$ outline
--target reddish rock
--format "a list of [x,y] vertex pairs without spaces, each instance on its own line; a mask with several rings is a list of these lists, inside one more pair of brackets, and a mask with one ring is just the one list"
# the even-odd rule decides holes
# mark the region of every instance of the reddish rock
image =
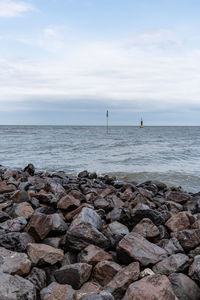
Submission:
[[188,274],[190,277],[198,282],[200,282],[200,255],[198,255],[194,257],[194,260],[189,269],[189,273]]
[[89,264],[94,265],[101,261],[109,260],[113,260],[111,255],[102,249],[94,245],[90,245],[83,249],[80,254],[78,258],[80,262],[88,263]]
[[140,262],[142,266],[147,266],[150,264],[155,264],[160,261],[167,257],[167,252],[163,249],[154,244],[153,244],[148,241],[143,237],[137,233],[131,233],[127,234],[119,243],[117,247],[117,249],[118,259],[123,263],[128,264],[133,261],[135,260]]
[[12,195],[11,200],[12,200],[16,203],[28,202],[30,200],[30,196],[29,195],[26,191],[22,190],[23,191],[19,190],[17,191]]
[[8,184],[4,181],[1,181],[0,184],[0,194],[8,193],[12,192],[16,190],[16,187],[15,186],[11,184],[7,185]]
[[92,205],[88,204],[89,203],[85,203],[79,206],[79,207],[72,211],[68,213],[67,213],[65,217],[66,221],[71,222],[74,217],[81,212],[81,211],[84,207],[88,207],[92,209],[93,208]]
[[178,203],[171,201],[167,201],[166,203],[168,208],[172,214],[176,214],[182,211],[183,211],[183,206],[179,203]]
[[95,267],[93,271],[93,276],[94,281],[98,282],[100,285],[105,286],[109,283],[118,272],[121,268],[122,267],[118,264],[114,262],[110,261],[101,261],[103,262],[99,262]]
[[133,228],[132,232],[135,232],[141,235],[145,238],[152,238],[157,237],[160,233],[158,227],[154,225],[152,221],[150,219],[146,218],[144,218]]
[[27,246],[27,253],[31,261],[34,265],[47,263],[52,265],[60,261],[64,258],[64,254],[63,250],[55,248],[52,247],[44,244],[29,243]]
[[28,219],[33,215],[34,211],[31,205],[27,202],[23,202],[18,204],[17,204],[15,208],[14,207],[13,216],[16,217],[22,217],[26,219]]
[[179,212],[171,217],[165,224],[165,225],[170,231],[175,232],[184,230],[192,228],[191,227],[192,223],[196,222],[195,221],[195,218],[193,217],[191,213],[187,212]]
[[182,247],[186,250],[190,250],[195,248],[196,247],[200,244],[200,229],[190,229],[192,230],[177,231],[179,232],[172,233],[172,237],[173,237],[177,238]]
[[41,300],[73,300],[75,292],[70,285],[62,285],[55,282],[52,282],[50,285],[45,288],[41,290],[40,294],[41,298]]
[[52,229],[52,218],[48,215],[43,214],[39,213],[34,213],[31,218],[26,228],[26,230],[36,241],[40,241],[44,239],[49,233]]
[[55,277],[58,282],[62,284],[67,284],[71,285],[74,289],[79,289],[89,278],[92,270],[92,266],[88,264],[84,263],[74,263],[76,264],[67,265],[60,268],[59,270],[55,271]]
[[148,276],[138,281],[131,284],[127,290],[126,294],[123,298],[123,300],[178,300],[173,291],[169,280],[165,275],[151,275],[153,276]]
[[154,264],[153,271],[154,273],[159,274],[166,275],[170,275],[171,273],[182,272],[189,266],[190,260],[187,255],[183,254],[179,253],[181,254],[174,254],[166,258],[155,265]]
[[57,207],[64,210],[69,211],[73,210],[79,207],[81,203],[80,204],[80,200],[76,198],[71,195],[67,195],[63,197],[58,201]]
[[133,282],[137,280],[138,280],[140,273],[140,267],[138,262],[134,262],[125,267],[120,269],[118,272],[109,283],[105,286],[105,290],[109,291],[114,297],[115,300],[121,300],[126,291],[129,285]]
[[76,291],[75,298],[75,300],[82,300],[90,296],[100,292],[101,288],[101,286],[96,283],[92,282],[87,282],[84,284],[83,285],[80,290]]
[[185,203],[186,202],[191,199],[191,196],[189,194],[179,191],[170,191],[172,190],[168,191],[165,195],[167,201],[172,201],[177,202],[181,204]]

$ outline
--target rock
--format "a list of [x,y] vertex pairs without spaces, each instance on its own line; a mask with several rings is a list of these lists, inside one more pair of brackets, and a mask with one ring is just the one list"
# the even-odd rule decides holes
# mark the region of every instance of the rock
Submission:
[[27,246],[27,253],[31,261],[34,265],[40,264],[41,265],[46,263],[52,265],[60,261],[64,258],[64,254],[63,250],[55,248],[52,247],[44,244],[29,243]]
[[31,218],[26,228],[26,230],[35,240],[36,241],[40,241],[44,239],[49,233],[52,229],[53,224],[52,223],[52,219],[50,216],[39,213],[34,213]]
[[19,190],[15,192],[11,198],[12,201],[16,203],[29,202],[30,198],[29,194],[25,191],[23,190]]
[[117,253],[119,261],[120,261],[125,264],[128,264],[134,260],[136,260],[140,262],[142,266],[147,266],[150,264],[155,264],[160,261],[167,257],[167,252],[163,249],[154,244],[153,244],[148,241],[143,237],[137,233],[131,233],[127,234],[119,243],[117,247]]
[[184,251],[178,240],[176,238],[172,238],[170,239],[163,239],[158,242],[157,245],[162,248],[166,250],[168,253],[170,255],[178,253],[184,253]]
[[41,290],[40,294],[41,298],[41,300],[73,300],[75,292],[70,285],[62,285],[55,282],[52,282],[50,285],[45,288]]
[[0,184],[0,194],[3,194],[12,192],[16,190],[16,187],[15,186],[11,184],[7,185],[8,184],[4,181],[1,181]]
[[148,218],[149,219],[156,225],[161,225],[165,223],[166,222],[166,218],[165,217],[161,212],[151,209],[147,206],[145,204],[144,208],[142,207],[139,209],[136,208],[131,211],[132,220],[134,225],[135,225],[139,222],[144,218]]
[[78,262],[77,259],[77,255],[75,253],[71,252],[67,252],[67,254],[66,252],[62,261],[61,260],[61,265],[63,266],[73,264]]
[[79,289],[89,278],[92,270],[92,266],[88,264],[84,263],[74,263],[76,264],[66,265],[64,266],[55,272],[55,277],[58,282],[59,283],[63,284],[67,284],[71,285],[74,289]]
[[110,202],[106,200],[103,198],[98,198],[98,199],[94,201],[94,207],[97,209],[104,209],[104,211],[110,210]]
[[178,300],[173,291],[169,280],[168,279],[165,275],[151,275],[153,276],[148,276],[138,281],[131,284],[127,290],[125,296],[121,299],[126,300],[174,300]]
[[112,294],[115,300],[119,300],[122,298],[126,291],[129,285],[133,282],[137,280],[138,280],[140,273],[140,267],[138,262],[134,262],[125,267],[120,269],[118,272],[109,283],[105,286],[105,290],[106,290]]
[[16,252],[10,251],[2,247],[0,247],[0,272],[7,273],[13,275],[17,274],[18,275],[24,275],[29,273],[31,266],[31,262],[28,258],[26,254],[22,253],[18,253]]
[[75,299],[76,300],[82,300],[92,295],[99,293],[101,289],[101,285],[100,287],[97,283],[91,282],[86,282],[77,292],[76,290]]
[[57,213],[50,215],[52,222],[51,234],[57,234],[57,235],[65,233],[68,228],[67,224],[65,222],[61,216]]
[[197,247],[189,252],[188,255],[189,257],[193,258],[198,255],[200,255],[200,246]]
[[116,221],[113,222],[109,224],[104,232],[105,236],[109,239],[110,242],[112,247],[115,248],[119,242],[125,235],[129,233],[129,229],[125,225],[120,223]]
[[197,281],[198,282],[200,282],[200,255],[198,255],[194,257],[194,260],[189,269],[188,275],[193,279]]
[[6,212],[0,211],[0,223],[1,223],[10,219],[10,217]]
[[18,204],[17,204],[15,208],[14,207],[13,215],[15,218],[20,217],[22,217],[27,220],[33,215],[34,211],[31,205],[27,202],[23,202]]
[[34,241],[30,235],[24,232],[23,233],[17,232],[12,232],[8,233],[4,231],[0,230],[0,245],[5,248],[12,251],[23,252],[26,250],[26,247],[28,243],[33,243]]
[[196,222],[195,221],[195,218],[188,212],[179,212],[171,217],[165,224],[165,225],[170,231],[175,232],[184,230],[192,228],[191,227],[192,223]]
[[155,274],[151,269],[147,268],[143,270],[140,274],[140,278],[143,278],[150,275],[155,275]]
[[72,222],[70,228],[75,227],[81,224],[89,224],[95,228],[99,230],[101,230],[102,226],[102,221],[100,217],[94,210],[87,207],[83,207],[83,209],[81,211]]
[[114,300],[113,296],[108,292],[106,291],[102,291],[100,292],[97,294],[96,294],[83,298],[85,300]]
[[173,233],[172,232],[172,237],[173,237],[177,238],[182,247],[186,250],[190,250],[193,249],[200,244],[200,229],[192,229],[190,230],[186,230]]
[[78,255],[78,260],[83,263],[87,263],[93,265],[93,266],[99,262],[102,261],[109,260],[113,260],[111,255],[110,254],[106,252],[102,249],[94,245],[90,245],[88,246],[80,252],[79,257]]
[[157,274],[168,275],[172,274],[170,273],[175,273],[182,272],[187,268],[189,267],[189,263],[190,261],[187,255],[183,254],[174,254],[157,263],[153,268],[153,272]]
[[31,271],[29,275],[25,278],[28,280],[32,283],[38,292],[46,286],[46,274],[44,270],[34,267]]
[[180,273],[174,273],[169,276],[169,279],[171,283],[173,291],[178,298],[178,299],[185,300],[199,300],[200,298],[200,290],[196,283],[194,281],[184,274]]
[[29,175],[34,176],[35,170],[35,168],[33,164],[29,164],[24,168],[24,172],[27,172]]
[[171,201],[167,201],[166,203],[168,208],[172,214],[176,214],[182,211],[183,211],[183,206],[179,203],[178,203]]
[[24,218],[18,217],[20,218],[16,218],[14,219],[8,220],[0,224],[0,230],[3,230],[7,232],[19,232],[23,230],[27,223],[27,222]]
[[135,232],[141,235],[145,238],[150,239],[156,237],[160,234],[158,227],[154,225],[152,221],[150,219],[146,218],[144,218],[133,228],[132,232]]
[[88,246],[89,244],[93,244],[105,249],[109,246],[109,242],[107,238],[99,231],[94,227],[89,224],[85,224],[83,223],[76,226],[70,226],[70,227],[66,234],[64,244],[67,244],[68,248],[78,251],[80,251],[84,248]]
[[43,244],[45,244],[51,246],[55,248],[59,248],[61,243],[61,237],[51,237],[47,238],[43,240]]
[[100,261],[95,267],[93,271],[93,276],[92,276],[94,281],[99,283],[100,285],[105,286],[109,283],[118,272],[121,268],[122,267],[118,264],[114,262],[110,261]]
[[63,197],[62,197],[59,201],[57,205],[58,208],[65,210],[68,212],[73,210],[79,207],[81,203],[79,199],[77,199],[71,195],[67,195]]
[[182,204],[183,204],[192,198],[191,197],[189,194],[181,192],[182,191],[168,191],[165,195],[167,201],[171,201],[176,202]]
[[0,299],[5,300],[36,300],[36,290],[33,284],[29,281],[17,275],[12,276],[12,275],[7,274],[3,273],[0,273]]

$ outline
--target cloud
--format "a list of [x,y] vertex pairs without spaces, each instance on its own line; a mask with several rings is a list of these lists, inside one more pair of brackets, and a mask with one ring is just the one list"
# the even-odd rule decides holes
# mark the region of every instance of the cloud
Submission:
[[4,0],[0,0],[0,17],[19,17],[21,16],[26,12],[30,11],[34,9],[32,5],[28,3],[21,1]]

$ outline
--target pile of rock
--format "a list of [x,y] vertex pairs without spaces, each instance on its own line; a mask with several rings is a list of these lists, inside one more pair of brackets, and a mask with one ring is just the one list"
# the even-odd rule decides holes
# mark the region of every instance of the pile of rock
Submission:
[[82,172],[75,178],[68,178],[64,172],[42,172],[36,173],[34,166],[30,164],[23,170],[11,170],[0,166],[0,299],[5,300],[21,299],[62,300],[110,300],[114,299],[133,300],[200,300],[200,193],[193,194],[184,192],[180,187],[168,187],[163,183],[155,181],[148,181],[141,184],[118,181],[108,176],[98,176],[94,173]]

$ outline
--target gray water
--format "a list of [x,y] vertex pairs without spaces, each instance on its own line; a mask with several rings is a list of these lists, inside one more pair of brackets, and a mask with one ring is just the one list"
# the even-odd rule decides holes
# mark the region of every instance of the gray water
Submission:
[[0,126],[0,164],[12,168],[22,168],[29,163],[33,163],[38,170],[46,170],[50,171],[59,170],[63,170],[69,174],[76,174],[84,169],[101,174],[110,173],[115,175],[119,178],[123,178],[140,182],[147,180],[156,179],[169,184],[180,185],[185,189],[193,192],[200,191],[200,127],[146,127],[142,129],[135,127],[122,127],[114,126],[109,128],[109,134],[106,134],[106,128],[101,126],[14,126]]

